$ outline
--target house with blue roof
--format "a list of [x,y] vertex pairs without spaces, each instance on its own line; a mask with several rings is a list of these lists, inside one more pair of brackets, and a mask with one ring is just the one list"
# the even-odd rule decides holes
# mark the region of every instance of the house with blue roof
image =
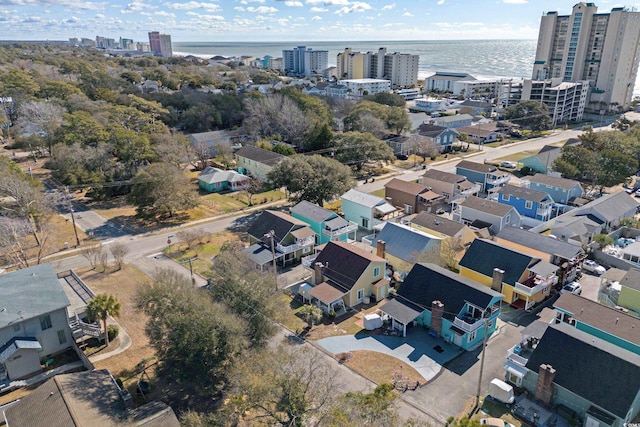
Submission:
[[553,200],[556,204],[568,205],[577,198],[581,198],[584,194],[584,190],[579,182],[574,180],[537,173],[533,176],[522,180],[522,186],[530,189],[547,193]]
[[356,233],[358,229],[358,224],[352,221],[349,221],[341,217],[334,212],[307,201],[302,201],[290,209],[292,216],[308,224],[311,229],[315,232],[317,245],[323,244],[335,240],[344,241],[356,239]]
[[50,264],[41,264],[35,266],[0,275],[0,348],[0,381],[20,379],[41,372],[41,361],[64,351],[73,345],[73,338],[69,323],[68,307],[70,302],[56,274]]
[[509,182],[510,178],[509,174],[500,170],[494,165],[463,160],[456,165],[456,174],[466,177],[469,181],[480,185],[483,192],[488,192],[493,189],[501,187],[505,185]]
[[416,262],[428,262],[437,263],[440,259],[442,237],[436,236],[400,223],[387,222],[379,233],[374,238],[363,238],[363,243],[367,243],[378,250],[380,256],[386,258],[396,271],[408,272]]
[[497,191],[497,201],[502,204],[514,207],[523,218],[531,218],[538,221],[546,221],[551,218],[554,202],[550,195],[544,192],[522,187],[518,187],[508,184]]
[[446,341],[467,350],[472,350],[482,343],[485,333],[489,336],[496,331],[502,294],[473,281],[434,264],[416,263],[398,289],[395,298],[379,308],[391,320],[393,328],[399,330],[405,337],[408,328],[420,325],[429,329],[429,333],[436,337],[441,337]]

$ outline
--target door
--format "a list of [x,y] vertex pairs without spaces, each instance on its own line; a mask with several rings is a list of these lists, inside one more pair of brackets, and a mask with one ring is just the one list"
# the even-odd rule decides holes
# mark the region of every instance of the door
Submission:
[[454,333],[454,339],[453,341],[456,346],[462,346],[462,335],[460,335],[456,333]]
[[357,301],[358,303],[362,302],[362,301],[364,297],[364,289],[359,289],[357,292]]

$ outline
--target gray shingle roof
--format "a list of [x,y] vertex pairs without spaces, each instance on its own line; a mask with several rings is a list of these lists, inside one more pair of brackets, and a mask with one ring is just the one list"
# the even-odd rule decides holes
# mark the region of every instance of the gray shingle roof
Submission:
[[387,222],[384,226],[376,238],[372,240],[371,245],[376,248],[378,240],[385,241],[385,252],[395,257],[408,262],[413,262],[429,247],[436,245],[435,249],[439,255],[439,247],[440,239],[404,225]]
[[299,215],[304,217],[317,223],[321,223],[329,219],[337,216],[337,214],[329,210],[325,209],[321,207],[316,204],[306,201],[302,201],[297,204],[291,208],[291,212]]
[[211,167],[207,167],[202,171],[198,177],[198,180],[210,184],[214,183],[229,182],[237,182],[248,181],[251,179],[249,177],[238,172],[234,170],[222,170],[217,168]]
[[504,217],[512,211],[516,211],[513,207],[490,200],[481,198],[474,196],[469,196],[459,205],[465,207],[500,217]]
[[444,182],[453,184],[462,182],[466,180],[464,176],[451,173],[434,169],[429,169],[423,174],[423,178],[424,177]]
[[40,316],[68,306],[70,303],[53,269],[50,264],[41,264],[1,275],[0,276],[0,329],[4,328],[17,320],[24,320]]
[[418,183],[401,180],[402,179],[393,178],[384,185],[384,187],[400,191],[409,194],[416,196],[420,194],[428,191],[427,187]]
[[488,307],[493,299],[501,294],[481,284],[433,264],[416,263],[398,289],[397,294],[414,304],[430,310],[432,302],[438,300],[444,304],[445,317],[451,319],[457,315],[465,305],[468,302],[482,308]]
[[529,359],[525,367],[537,373],[541,364],[550,364],[556,371],[554,383],[621,418],[624,420],[640,389],[640,356],[562,323],[548,327]]
[[533,176],[528,178],[529,181],[564,189],[569,190],[577,185],[581,185],[577,181],[565,178],[551,176],[539,173],[538,173]]
[[493,165],[475,162],[470,161],[466,160],[463,160],[457,164],[456,168],[466,169],[482,173],[489,173],[497,171],[497,168]]
[[519,187],[508,184],[506,184],[498,190],[499,194],[511,196],[524,200],[536,202],[541,202],[546,199],[551,200],[551,198],[548,194],[544,192],[523,187]]
[[496,238],[504,239],[525,246],[534,250],[558,256],[564,259],[570,260],[581,253],[581,248],[566,242],[543,235],[515,227],[506,227],[496,234]]
[[438,136],[448,129],[448,128],[441,126],[424,123],[419,125],[416,131],[421,135],[429,137],[434,138]]
[[357,190],[352,189],[347,192],[340,197],[344,200],[347,200],[352,202],[360,204],[369,208],[373,208],[378,206],[382,206],[386,204],[391,205],[384,199],[380,197]]
[[591,211],[600,218],[607,222],[615,220],[625,213],[637,209],[639,203],[634,198],[623,191],[616,193],[608,194],[568,213],[574,213],[575,216]]
[[464,224],[453,221],[434,214],[428,213],[423,211],[417,214],[411,221],[414,224],[439,232],[448,236],[454,236],[462,230],[465,226]]
[[261,240],[265,234],[269,233],[272,229],[275,233],[275,243],[277,244],[283,241],[289,233],[299,228],[308,227],[308,225],[302,221],[282,212],[270,210],[265,210],[260,215],[248,229],[248,234],[259,240]]
[[469,247],[459,263],[460,266],[464,267],[488,277],[492,277],[494,268],[498,268],[504,271],[503,282],[513,286],[519,280],[534,258],[530,256],[505,247],[491,241],[483,239],[475,239]]
[[332,282],[347,291],[349,291],[359,279],[365,271],[372,261],[386,262],[384,259],[348,243],[332,241],[327,243],[316,259],[316,261],[328,266],[323,269],[323,275]]
[[621,285],[633,289],[640,291],[640,270],[635,268],[631,268],[624,276],[620,282]]
[[250,145],[246,145],[236,152],[235,156],[245,158],[261,163],[272,166],[276,164],[286,156],[277,153],[254,146]]

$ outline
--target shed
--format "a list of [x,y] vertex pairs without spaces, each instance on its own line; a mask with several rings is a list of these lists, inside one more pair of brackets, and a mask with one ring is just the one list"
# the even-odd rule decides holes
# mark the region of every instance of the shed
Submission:
[[311,286],[310,284],[305,282],[300,285],[298,289],[298,295],[302,296],[303,302],[311,301],[312,296],[311,296],[310,292],[312,288],[312,284]]
[[364,316],[363,323],[364,328],[367,330],[374,330],[381,327],[383,323],[381,316],[377,314],[373,313]]

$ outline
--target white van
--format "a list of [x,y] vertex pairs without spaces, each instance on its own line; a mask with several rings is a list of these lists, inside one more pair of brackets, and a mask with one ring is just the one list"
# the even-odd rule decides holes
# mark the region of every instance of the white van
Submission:
[[488,396],[492,397],[493,399],[506,404],[510,404],[514,402],[515,399],[513,387],[500,379],[494,378],[490,383],[489,387]]

